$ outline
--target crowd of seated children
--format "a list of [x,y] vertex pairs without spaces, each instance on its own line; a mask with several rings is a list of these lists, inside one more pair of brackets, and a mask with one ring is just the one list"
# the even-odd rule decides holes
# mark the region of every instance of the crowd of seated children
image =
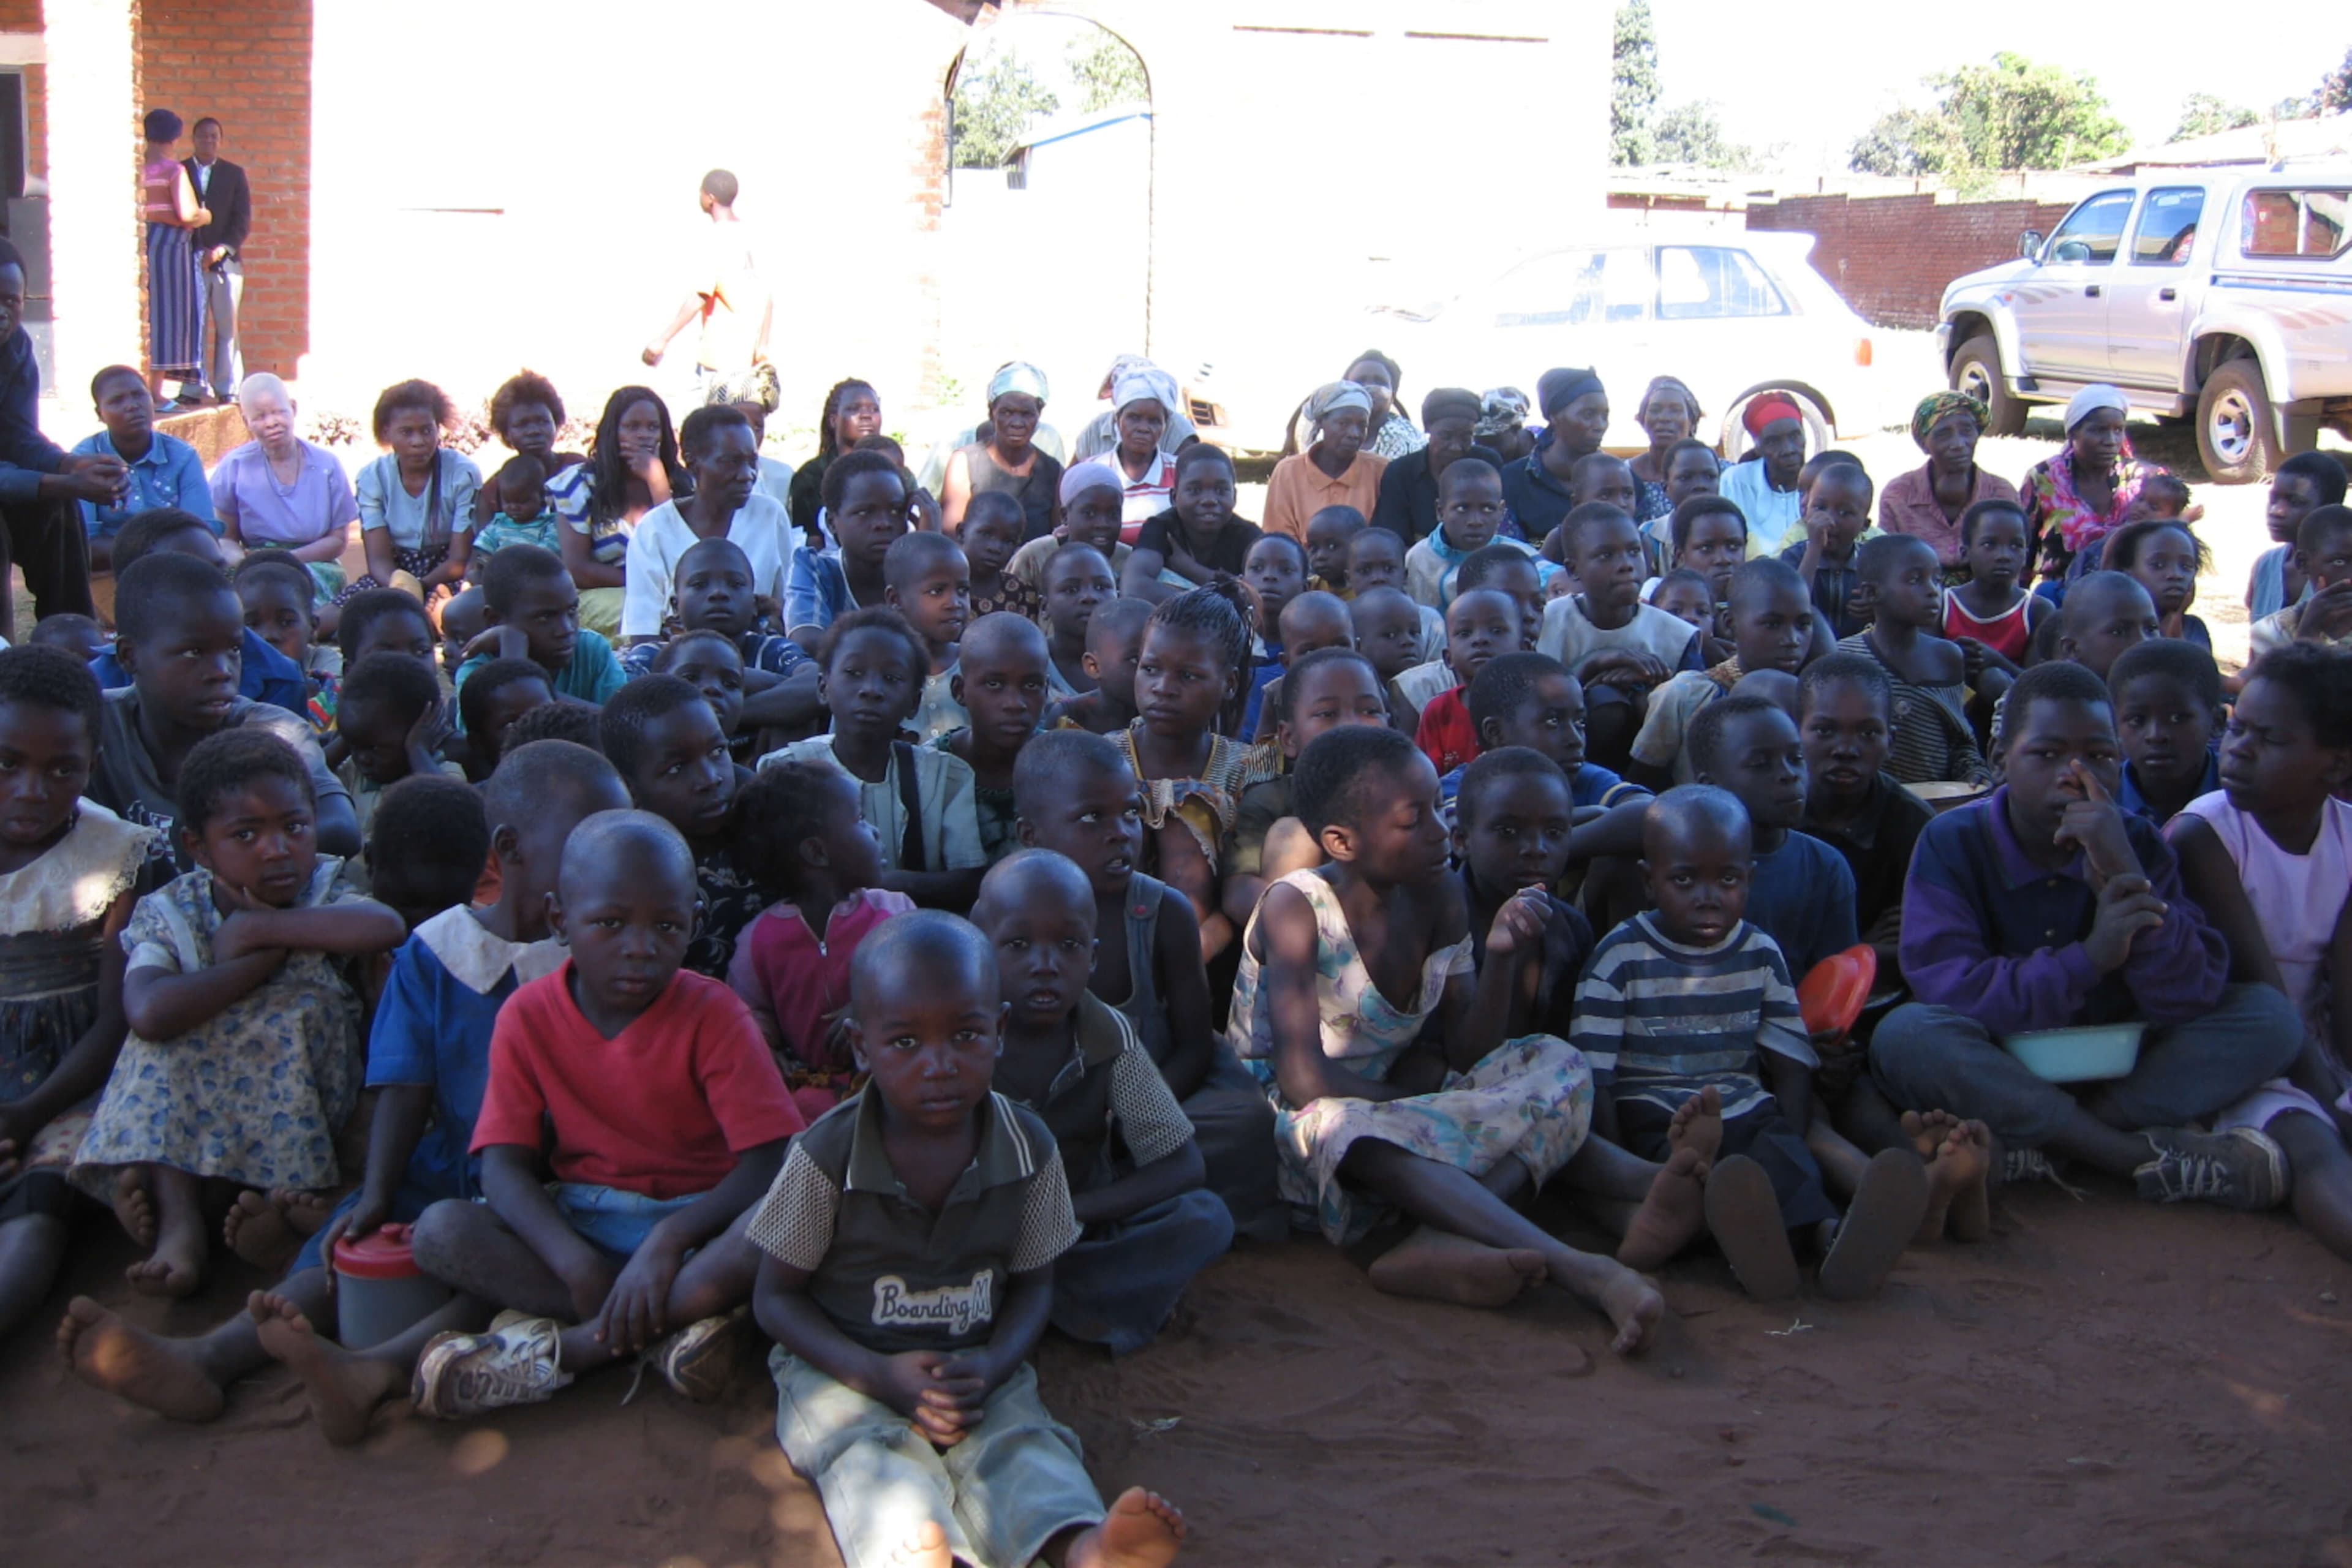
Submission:
[[2244,602],[2251,619],[2259,622],[2302,600],[2309,586],[2308,577],[2294,559],[2301,521],[2309,512],[2320,507],[2344,504],[2347,479],[2345,463],[2332,452],[2314,451],[2293,455],[2281,464],[2271,483],[2264,516],[2273,547],[2258,556],[2252,570]]
[[[1165,1562],[1183,1534],[1173,1509],[1137,1491],[1105,1510],[1024,1363],[1046,1326],[1126,1354],[1162,1333],[1186,1286],[1232,1245],[1307,1229],[1367,1255],[1377,1289],[1486,1306],[1555,1284],[1602,1314],[1620,1352],[1648,1343],[1665,1308],[1644,1271],[1710,1243],[1752,1294],[1869,1296],[1913,1243],[1987,1235],[1992,1186],[2089,1166],[2156,1200],[2293,1208],[2326,1246],[2351,1258],[2350,880],[2352,527],[2337,468],[2296,459],[2273,487],[2277,583],[2245,677],[2225,682],[2196,616],[2194,499],[2150,478],[2054,604],[2022,585],[2039,541],[2013,501],[1969,506],[1953,584],[1925,540],[1868,531],[1872,480],[1848,454],[1801,455],[1801,422],[1762,399],[1773,448],[1729,497],[1704,445],[1668,453],[1664,511],[1596,441],[1597,377],[1560,372],[1549,400],[1570,428],[1512,484],[1465,443],[1427,482],[1435,525],[1412,543],[1337,503],[1269,535],[1236,515],[1232,460],[1197,442],[1174,458],[1164,510],[1120,540],[1131,481],[1113,460],[1066,469],[1050,531],[1029,542],[1006,497],[976,497],[950,535],[877,432],[855,429],[803,476],[824,525],[786,530],[748,494],[757,436],[729,405],[689,420],[688,466],[633,519],[631,647],[584,630],[534,451],[500,469],[438,615],[401,581],[346,595],[323,641],[310,574],[273,554],[231,564],[202,518],[151,510],[111,527],[115,626],[55,615],[0,659],[0,1331],[35,1312],[66,1262],[76,1211],[107,1205],[141,1249],[131,1287],[185,1297],[224,1247],[277,1280],[204,1333],[167,1339],[77,1296],[58,1340],[82,1381],[176,1419],[212,1419],[235,1380],[282,1362],[331,1442],[356,1442],[392,1397],[446,1417],[539,1400],[600,1365],[634,1359],[688,1398],[714,1397],[753,1321],[779,1342],[780,1436],[850,1547],[924,1561]],[[452,1301],[382,1346],[334,1342],[331,1248],[398,1223]],[[2127,1021],[2146,1031],[2127,1077],[2071,1087],[2037,1079],[2001,1043],[2027,1031]],[[1822,961],[1867,943],[1883,1000],[1853,1038],[1808,1036],[1795,987]],[[408,388],[391,513],[432,501],[435,407]],[[1524,1200],[1549,1184],[1614,1240],[1610,1256],[1575,1249],[1528,1219]],[[1507,498],[1541,493],[1541,552]],[[1736,498],[1770,500],[1770,549]]]

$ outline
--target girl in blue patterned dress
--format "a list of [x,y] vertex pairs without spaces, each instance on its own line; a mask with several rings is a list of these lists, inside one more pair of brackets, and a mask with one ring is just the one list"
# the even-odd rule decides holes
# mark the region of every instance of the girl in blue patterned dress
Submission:
[[81,659],[61,648],[34,646],[0,651],[0,1339],[41,1304],[65,1256],[71,1196],[64,1173],[89,1121],[87,1103],[103,1082],[123,1040],[118,938],[131,917],[133,889],[154,834],[79,798],[95,763],[102,703],[99,686]]
[[207,1213],[224,1210],[241,1188],[319,1192],[339,1183],[334,1139],[353,1109],[362,1075],[360,1001],[340,961],[385,952],[404,939],[404,924],[389,908],[354,894],[338,881],[341,860],[317,853],[313,791],[304,762],[282,741],[262,730],[229,730],[205,739],[186,755],[177,782],[180,835],[196,868],[139,901],[121,940],[128,955],[121,1002],[130,1031],[71,1171],[77,1186],[110,1200],[126,1228],[152,1253],[126,1272],[134,1288],[152,1294],[187,1295],[200,1287],[210,1248]]
[[1552,1035],[1504,1039],[1523,957],[1540,952],[1548,906],[1534,889],[1505,903],[1486,942],[1487,973],[1474,977],[1465,900],[1448,866],[1449,834],[1438,813],[1436,773],[1410,739],[1388,728],[1345,726],[1316,739],[1297,763],[1295,809],[1328,857],[1324,867],[1288,875],[1268,888],[1245,934],[1228,1032],[1230,1043],[1267,1089],[1275,1109],[1282,1194],[1338,1245],[1357,1241],[1393,1210],[1422,1223],[1422,1229],[1373,1264],[1372,1283],[1393,1291],[1496,1306],[1547,1277],[1611,1318],[1621,1354],[1640,1349],[1664,1310],[1662,1297],[1640,1275],[1610,1258],[1572,1249],[1521,1215],[1510,1204],[1562,1170],[1584,1149],[1592,1104],[1592,1078],[1580,1053]]

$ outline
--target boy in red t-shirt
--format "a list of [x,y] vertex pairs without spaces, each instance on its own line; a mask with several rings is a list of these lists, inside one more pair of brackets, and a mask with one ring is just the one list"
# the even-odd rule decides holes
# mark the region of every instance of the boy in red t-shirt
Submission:
[[1446,660],[1457,684],[1435,697],[1420,711],[1415,742],[1442,776],[1475,760],[1482,750],[1463,696],[1467,686],[1493,658],[1518,651],[1523,647],[1525,624],[1519,605],[1511,595],[1498,589],[1478,588],[1458,594],[1446,611]]
[[745,1005],[721,982],[680,970],[697,907],[693,856],[674,826],[645,811],[606,811],[586,818],[566,846],[549,921],[572,955],[562,971],[520,987],[501,1008],[492,1041],[488,1081],[473,1135],[487,1205],[446,1201],[425,1211],[412,1240],[418,1265],[454,1288],[507,1308],[487,1333],[439,1335],[425,1348],[415,1373],[414,1400],[423,1414],[449,1418],[545,1399],[581,1373],[626,1356],[645,1355],[682,1395],[707,1400],[719,1394],[757,1264],[739,1222],[779,1171],[787,1142],[805,1126]]

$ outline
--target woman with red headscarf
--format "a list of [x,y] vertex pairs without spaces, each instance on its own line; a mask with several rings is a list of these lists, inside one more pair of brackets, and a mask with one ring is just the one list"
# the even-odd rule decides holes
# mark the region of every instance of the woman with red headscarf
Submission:
[[1718,485],[1719,493],[1739,506],[1748,524],[1748,557],[1777,555],[1791,533],[1799,529],[1803,507],[1797,482],[1806,458],[1806,432],[1802,408],[1791,394],[1778,390],[1760,393],[1742,411],[1742,423],[1753,444],[1754,456],[1724,470]]

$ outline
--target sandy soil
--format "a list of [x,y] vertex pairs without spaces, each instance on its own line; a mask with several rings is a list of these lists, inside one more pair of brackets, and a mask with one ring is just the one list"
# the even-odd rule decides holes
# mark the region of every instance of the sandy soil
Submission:
[[[1379,1297],[1348,1259],[1311,1241],[1230,1257],[1202,1278],[1163,1342],[1123,1363],[1056,1341],[1041,1356],[1046,1398],[1080,1432],[1106,1490],[1141,1481],[1168,1492],[1195,1521],[1193,1563],[1436,1565],[1528,1562],[2352,1564],[2352,1499],[2341,1459],[2352,1436],[2352,1274],[2284,1217],[2144,1207],[2110,1184],[2083,1203],[2045,1186],[2005,1195],[1992,1242],[1914,1252],[1875,1304],[1753,1307],[1711,1258],[1678,1261],[1664,1280],[1675,1317],[1651,1355],[1612,1362],[1598,1321],[1557,1295],[1490,1313]],[[387,1410],[360,1449],[324,1447],[292,1382],[276,1368],[241,1386],[215,1425],[176,1427],[74,1381],[37,1324],[0,1352],[0,1511],[10,1564],[548,1564],[793,1568],[838,1562],[812,1491],[792,1476],[773,1441],[765,1377],[749,1373],[727,1404],[698,1409],[652,1385],[621,1406],[626,1374],[602,1375],[543,1405],[457,1426]],[[184,1331],[214,1321],[248,1280],[233,1271],[194,1303],[127,1302],[138,1321]],[[68,1285],[118,1303],[127,1244],[113,1237],[84,1246]]]

